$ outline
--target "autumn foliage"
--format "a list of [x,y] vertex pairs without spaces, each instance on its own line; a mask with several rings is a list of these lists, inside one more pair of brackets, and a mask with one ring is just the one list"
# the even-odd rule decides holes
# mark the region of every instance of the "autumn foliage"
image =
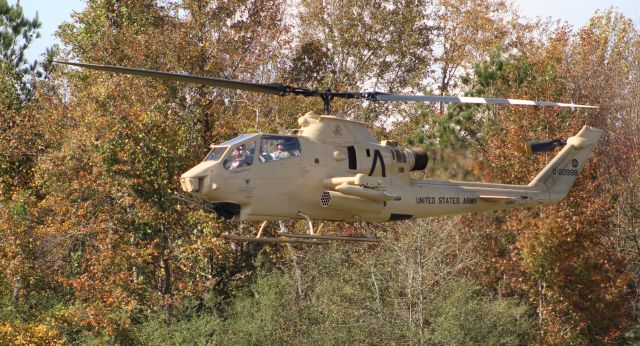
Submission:
[[[0,61],[0,276],[0,343],[31,344],[197,344],[313,343],[318,344],[598,344],[633,340],[632,330],[640,321],[639,179],[640,39],[635,23],[614,10],[599,11],[582,27],[523,19],[507,1],[443,0],[406,2],[373,1],[365,7],[360,1],[209,1],[95,0],[58,29],[64,46],[57,58],[262,82],[285,82],[306,87],[500,97],[598,104],[598,110],[563,110],[544,108],[359,103],[351,100],[333,102],[334,111],[371,123],[375,135],[426,147],[434,157],[423,176],[526,184],[552,156],[526,154],[523,143],[528,140],[566,138],[587,124],[606,131],[567,199],[554,206],[373,226],[384,241],[379,245],[330,245],[321,249],[240,244],[222,240],[222,232],[254,232],[258,225],[237,225],[177,201],[178,177],[206,154],[207,146],[250,131],[276,132],[296,126],[296,116],[323,106],[315,99],[277,97],[47,65],[45,73],[28,85],[34,96],[25,98],[24,73],[6,61]],[[323,233],[363,232],[359,225],[324,223]],[[264,232],[275,233],[279,225],[271,223]]]

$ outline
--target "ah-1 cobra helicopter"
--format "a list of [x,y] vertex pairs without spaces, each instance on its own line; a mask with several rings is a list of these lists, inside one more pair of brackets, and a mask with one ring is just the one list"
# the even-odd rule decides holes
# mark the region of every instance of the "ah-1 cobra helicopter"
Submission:
[[[453,181],[412,179],[409,172],[424,170],[428,162],[427,154],[420,148],[406,148],[393,141],[377,142],[364,123],[330,115],[330,103],[333,98],[359,99],[373,101],[400,101],[551,106],[577,108],[597,108],[592,106],[551,102],[492,98],[398,95],[375,92],[347,92],[317,91],[280,84],[264,84],[114,66],[66,62],[59,63],[111,72],[159,78],[205,85],[280,95],[296,95],[322,98],[325,116],[309,113],[297,119],[300,128],[288,134],[255,133],[242,135],[226,142],[211,146],[211,150],[204,160],[183,174],[180,179],[182,189],[191,195],[192,201],[227,218],[235,217],[247,221],[307,219],[312,234],[311,220],[379,222],[422,218],[471,212],[553,204],[563,199],[575,181],[587,158],[602,135],[602,130],[586,126],[574,136],[564,140],[533,142],[528,145],[533,152],[549,151],[558,146],[565,146],[528,185],[515,185]],[[345,238],[307,235],[315,239]],[[250,240],[242,236],[234,239]]]

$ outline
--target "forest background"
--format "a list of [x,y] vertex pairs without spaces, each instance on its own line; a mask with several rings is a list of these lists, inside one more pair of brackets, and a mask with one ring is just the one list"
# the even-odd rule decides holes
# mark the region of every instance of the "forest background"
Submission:
[[[453,0],[361,1],[206,1],[94,0],[58,30],[64,48],[49,50],[47,59],[36,64],[25,61],[23,53],[38,32],[39,23],[0,0],[0,257],[0,343],[33,344],[439,344],[603,344],[640,342],[640,174],[639,170],[640,96],[640,39],[636,23],[615,10],[597,11],[585,26],[577,28],[555,22],[523,20],[507,0]],[[550,157],[527,154],[522,143],[532,139],[567,138],[587,123],[606,132],[567,199],[555,206],[373,225],[383,242],[376,245],[335,244],[315,247],[266,246],[222,241],[219,234],[236,230],[238,226],[175,200],[179,175],[204,157],[208,146],[247,132],[277,132],[296,127],[297,116],[322,107],[317,100],[277,97],[67,68],[51,63],[52,58],[128,66],[260,82],[283,82],[303,87],[535,99],[598,105],[598,110],[579,111],[536,108],[414,104],[369,104],[351,101],[333,101],[334,110],[370,124],[377,137],[425,147],[432,157],[429,168],[418,176],[521,184],[528,182]],[[323,223],[323,232],[338,234],[364,232],[358,224]],[[243,233],[255,231],[256,225],[245,225]],[[289,227],[303,229],[302,222]]]

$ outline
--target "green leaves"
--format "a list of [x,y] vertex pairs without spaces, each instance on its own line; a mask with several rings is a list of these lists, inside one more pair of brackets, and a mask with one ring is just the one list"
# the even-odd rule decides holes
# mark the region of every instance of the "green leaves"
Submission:
[[0,0],[0,56],[4,62],[9,63],[16,69],[23,73],[32,72],[35,68],[35,64],[28,66],[24,54],[24,52],[30,44],[34,38],[38,38],[40,36],[37,30],[42,26],[37,16],[30,20],[24,17],[23,11],[19,3],[15,5],[9,5],[7,0]]
[[40,36],[38,30],[41,24],[37,16],[30,20],[25,17],[19,2],[15,5],[9,5],[7,0],[0,0],[0,65],[7,65],[14,69],[18,74],[13,82],[19,86],[20,94],[24,100],[28,99],[32,96],[33,92],[30,85],[30,78],[41,77],[43,72],[37,70],[37,62],[28,63],[25,56],[25,52],[33,40]]

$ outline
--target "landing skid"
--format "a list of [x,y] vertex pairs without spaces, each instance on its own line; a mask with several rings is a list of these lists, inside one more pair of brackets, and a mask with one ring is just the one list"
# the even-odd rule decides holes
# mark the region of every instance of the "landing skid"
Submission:
[[319,235],[318,234],[312,235],[304,234],[284,233],[280,233],[281,236],[286,237],[304,239],[317,239],[321,240],[342,241],[369,242],[377,242],[381,241],[381,238],[367,237],[357,237],[341,236]]
[[327,241],[321,241],[310,239],[299,239],[283,237],[259,237],[243,236],[227,234],[221,234],[222,238],[231,240],[251,242],[260,243],[288,244],[293,244],[316,245],[326,245],[330,243]]
[[263,222],[259,229],[257,236],[243,236],[223,233],[222,238],[231,240],[252,242],[261,243],[288,244],[321,245],[326,245],[333,241],[366,242],[370,243],[381,241],[381,238],[371,237],[371,230],[365,222],[365,226],[367,230],[367,237],[341,236],[325,235],[314,233],[312,221],[305,215],[301,213],[299,214],[304,217],[308,223],[309,228],[307,234],[295,233],[290,232],[285,222],[279,221],[280,230],[275,237],[263,237],[262,235],[268,221]]
[[221,234],[222,238],[231,240],[253,242],[259,243],[294,244],[317,245],[326,245],[333,241],[365,242],[381,242],[381,238],[354,237],[342,236],[316,235],[285,233],[279,233],[277,237],[261,237],[243,236],[228,234]]

